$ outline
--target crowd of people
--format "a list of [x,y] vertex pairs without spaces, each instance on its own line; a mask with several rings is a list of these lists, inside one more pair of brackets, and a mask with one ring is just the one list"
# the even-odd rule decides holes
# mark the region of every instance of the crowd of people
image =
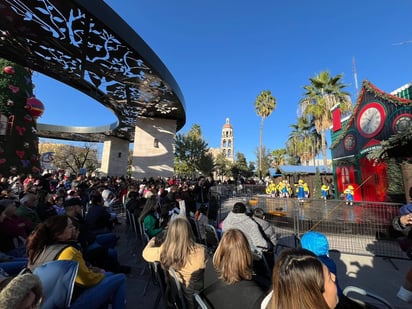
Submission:
[[[23,175],[0,179],[0,270],[5,280],[0,279],[1,302],[7,304],[8,291],[13,287],[13,279],[21,280],[21,271],[35,271],[39,266],[51,261],[66,260],[77,261],[79,269],[76,276],[71,308],[103,308],[110,303],[112,308],[125,308],[125,275],[131,271],[130,266],[119,264],[116,247],[119,236],[114,232],[114,228],[121,223],[117,216],[120,209],[125,204],[138,219],[143,214],[145,225],[151,237],[169,228],[168,216],[179,209],[178,200],[186,200],[187,214],[196,212],[196,205],[200,204],[207,208],[210,188],[213,184],[213,179],[202,176],[194,181],[184,181],[173,178],[167,179],[159,177],[138,180],[122,177],[87,177],[83,175],[69,176],[59,173],[47,174],[40,175]],[[41,288],[35,288],[34,297],[30,294],[31,304],[38,304],[41,299]]]
[[[283,250],[274,264],[273,253],[277,241],[275,228],[266,219],[264,210],[256,206],[252,212],[243,202],[235,202],[232,209],[219,225],[221,237],[216,248],[211,252],[207,247],[205,227],[209,224],[210,188],[213,184],[213,178],[201,176],[194,181],[180,181],[175,178],[167,179],[144,179],[139,181],[123,178],[91,178],[83,176],[69,177],[47,174],[40,177],[16,177],[1,180],[0,219],[0,304],[6,304],[2,308],[34,308],[40,305],[43,295],[41,282],[33,273],[39,266],[51,261],[68,260],[76,261],[78,266],[71,308],[105,308],[110,304],[112,308],[125,308],[126,298],[125,292],[126,280],[130,267],[119,264],[116,247],[119,237],[114,231],[115,226],[121,223],[117,217],[119,207],[126,207],[150,238],[141,255],[148,262],[159,262],[166,273],[172,270],[176,273],[183,289],[186,305],[188,309],[196,308],[195,293],[199,293],[212,308],[269,308],[273,309],[338,308],[358,308],[344,296],[338,282],[336,266],[328,254],[329,246],[325,235],[315,232],[307,232],[301,238],[302,248]],[[394,229],[409,233],[412,225],[412,208],[393,221]],[[411,301],[412,280],[409,273],[398,295],[406,301]],[[215,271],[215,281],[205,287],[205,271],[209,258]],[[19,273],[24,269],[29,272],[24,274]]]

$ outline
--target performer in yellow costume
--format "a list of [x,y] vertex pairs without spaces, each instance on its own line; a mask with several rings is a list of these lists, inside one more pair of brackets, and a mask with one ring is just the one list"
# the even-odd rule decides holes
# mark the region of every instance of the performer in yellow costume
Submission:
[[269,184],[266,188],[266,194],[268,194],[272,196],[273,197],[277,196],[276,195],[277,189],[277,187],[273,180],[271,180]]
[[329,187],[329,186],[324,183],[323,185],[322,183],[321,190],[322,199],[326,200],[328,195]]
[[298,184],[295,184],[297,197],[299,201],[299,202],[303,202],[303,200],[309,197],[309,188],[306,182],[305,182],[301,179],[299,179]]

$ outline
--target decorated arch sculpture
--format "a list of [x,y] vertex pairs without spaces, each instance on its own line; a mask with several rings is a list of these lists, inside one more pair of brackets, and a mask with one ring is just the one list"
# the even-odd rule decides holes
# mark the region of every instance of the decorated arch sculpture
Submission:
[[[0,57],[13,61],[22,66],[41,73],[60,81],[90,96],[114,112],[119,121],[99,127],[67,127],[50,124],[37,123],[37,134],[41,137],[57,138],[78,141],[110,142],[119,146],[124,152],[128,147],[128,143],[135,142],[134,164],[137,177],[147,173],[169,175],[173,172],[173,159],[170,154],[175,133],[184,126],[186,119],[183,96],[174,78],[159,58],[134,30],[102,0],[33,0],[29,1],[17,0],[0,0]],[[141,147],[154,139],[160,141],[163,147],[153,150],[150,163],[145,162],[145,155],[135,149],[144,149],[147,155],[147,146]],[[116,170],[125,162],[121,161],[112,168],[108,167],[109,173],[111,169]],[[109,162],[116,157],[109,154],[105,161]],[[118,149],[112,149],[112,153],[118,153]],[[140,122],[144,125],[139,129]],[[36,107],[34,111],[40,112]]]

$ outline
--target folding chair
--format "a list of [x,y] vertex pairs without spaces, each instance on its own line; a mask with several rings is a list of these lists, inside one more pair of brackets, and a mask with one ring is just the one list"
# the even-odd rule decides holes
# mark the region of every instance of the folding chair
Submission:
[[198,243],[205,244],[205,241],[202,239],[200,231],[199,226],[196,220],[192,218],[189,218],[189,221],[191,225],[193,232]]
[[216,230],[214,226],[210,224],[208,226],[207,224],[205,228],[206,232],[206,242],[208,249],[210,249],[212,254],[215,251],[220,241]]
[[172,268],[174,267],[170,267],[168,271],[166,272],[167,292],[169,302],[177,309],[186,309],[187,307],[186,300],[179,280],[176,271]]
[[[370,309],[375,309],[383,308],[377,304],[371,303],[369,301],[365,301],[365,300],[370,299],[379,303],[379,305],[382,305],[389,309],[394,309],[394,307],[385,299],[375,294],[358,287],[352,286],[348,286],[343,290],[343,294],[349,298],[353,301],[358,303],[365,308]],[[353,294],[357,294],[355,298]],[[358,299],[360,295],[362,299]],[[350,293],[353,296],[349,296]]]
[[138,232],[137,228],[136,221],[134,214],[132,213],[127,209],[126,210],[126,214],[129,221],[129,223],[132,228],[134,233],[135,233],[136,237],[138,237],[139,230]]
[[[162,298],[164,309],[168,309],[168,301],[166,291],[167,286],[166,282],[165,273],[159,262],[156,262],[152,263],[152,270],[153,270],[156,282],[159,286],[161,294],[160,295],[161,300]],[[155,307],[156,308],[160,301],[160,299],[156,299],[154,308]]]
[[145,241],[144,237],[145,239],[145,235],[144,234],[146,233],[144,225],[144,221],[143,223],[141,220],[138,220],[138,224],[140,233],[140,236],[143,243]]
[[203,309],[208,309],[212,308],[208,305],[206,300],[202,297],[200,293],[195,292],[194,295],[195,302],[197,303],[198,307],[198,308]]

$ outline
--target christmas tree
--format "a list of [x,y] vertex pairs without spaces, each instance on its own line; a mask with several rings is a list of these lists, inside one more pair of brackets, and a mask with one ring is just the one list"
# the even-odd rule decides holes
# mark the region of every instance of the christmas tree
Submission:
[[25,174],[38,174],[40,171],[40,164],[38,148],[37,123],[37,118],[41,116],[44,110],[43,104],[33,96],[32,71],[13,62],[4,59],[0,59],[0,159],[0,174],[7,177]]

